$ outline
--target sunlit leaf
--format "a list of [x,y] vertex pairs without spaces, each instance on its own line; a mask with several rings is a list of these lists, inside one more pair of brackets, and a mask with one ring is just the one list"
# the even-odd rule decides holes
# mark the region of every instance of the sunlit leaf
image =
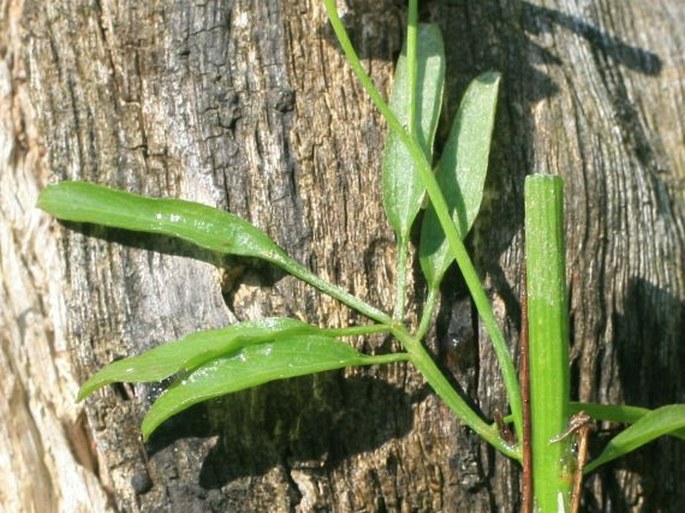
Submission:
[[247,346],[232,356],[219,358],[204,365],[191,372],[176,382],[157,399],[144,418],[141,428],[144,438],[148,438],[153,431],[165,420],[195,404],[212,398],[242,390],[276,380],[306,375],[349,366],[366,365],[406,359],[406,355],[399,353],[381,356],[367,356],[359,353],[349,345],[330,337],[318,335],[280,337],[276,342]]
[[139,355],[115,361],[104,367],[85,382],[79,390],[78,400],[83,399],[94,391],[106,385],[117,382],[140,382],[159,381],[181,371],[194,369],[221,356],[234,353],[246,345],[264,343],[278,337],[319,333],[319,328],[288,318],[268,318],[262,320],[239,323],[223,329],[196,332],[176,341],[169,342],[153,348]]
[[[487,171],[492,133],[494,125],[500,74],[493,72],[488,72],[479,76],[472,82],[464,95],[436,170],[436,178],[449,208],[453,220],[462,238],[466,236],[474,221],[480,208]],[[429,285],[437,288],[453,258],[433,206],[429,205],[422,225],[420,247],[420,263]]]
[[645,414],[629,427],[611,439],[601,454],[584,468],[585,473],[591,472],[601,465],[631,452],[661,436],[671,434],[685,428],[685,404],[675,404],[662,407]]
[[183,200],[151,198],[86,182],[66,181],[45,188],[41,191],[38,202],[40,208],[60,219],[69,221],[99,224],[105,226],[137,231],[162,234],[182,239],[204,248],[221,253],[255,257],[279,264],[288,259],[285,253],[263,232],[237,216],[202,204]]
[[[416,109],[417,126],[416,137],[429,162],[431,162],[433,143],[441,109],[445,70],[445,60],[442,36],[437,25],[420,24],[418,28],[417,60]],[[391,225],[400,238],[406,238],[413,222],[420,208],[425,188],[420,179],[415,165],[406,147],[392,130],[388,135],[383,160],[383,196],[384,206]],[[391,109],[399,121],[408,129],[412,93],[408,87],[409,79],[405,45],[397,63],[390,100]]]
[[[591,403],[570,402],[570,409],[571,413],[583,411],[595,420],[631,424],[636,422],[645,415],[653,411],[647,408],[625,405],[607,405]],[[685,428],[669,433],[669,435],[685,440]]]
[[59,219],[76,222],[99,224],[104,226],[176,237],[203,248],[219,253],[260,258],[280,267],[287,272],[308,283],[379,323],[385,323],[390,319],[384,313],[338,287],[322,279],[291,258],[263,232],[246,221],[230,213],[197,203],[183,200],[151,198],[86,182],[66,181],[43,189],[39,195],[38,206]]

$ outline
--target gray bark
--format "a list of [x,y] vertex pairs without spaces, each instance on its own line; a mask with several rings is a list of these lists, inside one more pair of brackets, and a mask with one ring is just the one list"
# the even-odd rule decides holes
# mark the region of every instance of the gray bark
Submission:
[[[108,362],[191,332],[269,315],[287,315],[328,326],[346,326],[362,319],[306,286],[258,262],[236,259],[225,262],[169,240],[89,227],[63,227],[33,209],[37,190],[52,180],[85,179],[149,195],[192,199],[232,211],[267,231],[281,246],[319,274],[388,311],[391,307],[394,243],[380,204],[380,159],[386,127],[345,64],[319,1],[128,2],[0,0],[0,225],[2,418],[0,437],[2,504],[9,511],[323,511],[456,512],[517,511],[519,470],[458,423],[409,365],[358,369],[269,385],[196,407],[167,423],[147,446],[140,439],[139,422],[161,387],[136,385],[114,386],[74,405],[77,384]],[[480,71],[497,68],[504,76],[485,204],[468,243],[514,352],[518,333],[524,175],[534,172],[556,173],[565,179],[574,389],[580,400],[654,406],[685,401],[684,305],[685,139],[682,117],[685,79],[685,7],[680,0],[539,2],[455,0],[422,5],[422,18],[442,25],[448,53],[447,117],[451,117],[468,82]],[[586,484],[586,512],[685,511],[685,445],[665,438],[595,474]],[[505,408],[504,392],[489,341],[455,272],[445,286],[441,310],[428,342],[439,363],[488,418]],[[377,85],[387,93],[406,17],[402,1],[349,2],[343,10],[353,41]],[[354,342],[362,350],[389,349],[387,340],[371,338]],[[410,297],[421,300],[419,285]]]

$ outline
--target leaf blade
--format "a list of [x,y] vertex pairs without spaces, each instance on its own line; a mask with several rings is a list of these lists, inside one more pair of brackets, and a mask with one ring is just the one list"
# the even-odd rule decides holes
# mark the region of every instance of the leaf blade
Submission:
[[[463,98],[454,120],[445,146],[436,170],[436,179],[445,198],[453,220],[462,239],[466,236],[479,212],[487,173],[492,134],[494,126],[500,75],[494,72],[487,72],[477,77],[469,86]],[[450,254],[449,247],[432,203],[428,207],[423,220],[419,250],[421,265],[430,287],[437,288],[453,258]]]
[[[569,405],[571,414],[583,411],[596,420],[600,420],[621,423],[632,424],[636,422],[645,415],[653,411],[647,408],[620,404],[612,405],[606,405],[594,403],[570,402]],[[685,428],[670,433],[669,435],[685,440]]]
[[585,474],[593,471],[601,465],[629,453],[661,436],[677,432],[685,428],[685,404],[673,404],[655,409],[639,418],[636,422],[613,438],[598,457],[590,462],[584,469]]
[[148,233],[157,233],[184,240],[202,248],[219,253],[259,258],[278,266],[293,275],[369,317],[381,323],[388,323],[389,317],[379,310],[340,288],[320,278],[289,256],[263,232],[238,216],[209,206],[186,200],[151,198],[86,182],[66,181],[44,188],[39,194],[38,207],[57,218],[68,221],[94,224]]
[[[439,28],[432,24],[420,24],[418,28],[416,95],[416,110],[417,124],[414,134],[428,161],[432,161],[432,148],[441,109],[445,70],[444,46]],[[382,172],[384,207],[390,223],[399,238],[407,238],[412,224],[420,209],[425,187],[422,183],[409,151],[395,132],[391,131],[388,136],[384,152]],[[409,122],[412,95],[409,89],[409,73],[406,56],[407,50],[405,45],[397,63],[389,105],[399,122],[406,126]],[[414,127],[409,127],[410,134]]]
[[151,198],[83,181],[67,181],[45,187],[39,194],[38,207],[62,220],[96,224],[135,231],[161,234],[182,239],[203,248],[221,253],[260,258],[281,265],[288,257],[265,233],[239,217],[209,206],[185,200],[173,199]]
[[[200,367],[172,385],[154,403],[144,418],[141,428],[145,440],[165,420],[195,404],[206,400],[260,385],[272,381],[352,366],[388,362],[381,356],[376,357],[363,355],[350,346],[333,338],[321,335],[288,336],[278,341],[245,347],[238,353],[229,357],[220,358]],[[394,360],[406,359],[403,353],[391,355]]]
[[93,392],[109,384],[120,382],[149,382],[162,380],[184,370],[192,370],[218,357],[235,352],[248,345],[262,343],[273,340],[277,337],[320,333],[320,329],[295,319],[285,318],[268,318],[260,320],[244,322],[221,329],[196,332],[181,339],[157,346],[141,354],[115,361],[105,366],[92,376],[80,388],[76,401],[80,401]]

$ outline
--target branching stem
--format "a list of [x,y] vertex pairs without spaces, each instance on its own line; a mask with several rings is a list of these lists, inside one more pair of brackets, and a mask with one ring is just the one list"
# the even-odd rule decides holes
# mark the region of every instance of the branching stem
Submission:
[[517,433],[522,431],[522,415],[520,387],[512,358],[480,279],[467,252],[456,227],[453,222],[443,195],[422,149],[400,123],[380,94],[363,68],[337,12],[335,0],[324,0],[330,21],[347,59],[365,90],[386,120],[390,129],[394,131],[407,148],[418,169],[419,175],[426,188],[428,196],[434,207],[442,228],[479,313],[493,342],[493,346],[501,368]]

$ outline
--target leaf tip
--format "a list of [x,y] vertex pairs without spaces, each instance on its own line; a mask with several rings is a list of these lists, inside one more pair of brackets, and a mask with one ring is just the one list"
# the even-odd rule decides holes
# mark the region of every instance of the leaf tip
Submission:
[[107,385],[113,382],[109,380],[102,380],[99,375],[101,373],[96,373],[84,382],[79,389],[76,398],[76,402],[80,402],[90,395],[94,392]]
[[491,70],[483,73],[476,78],[476,80],[484,84],[491,85],[497,85],[501,78],[501,73],[497,71]]
[[76,402],[80,402],[82,401],[92,393],[95,389],[91,386],[89,386],[89,382],[88,381],[85,383],[79,388],[76,399]]
[[36,202],[36,206],[40,209],[49,213],[50,213],[50,205],[54,191],[55,185],[49,185],[39,191],[38,197]]
[[142,421],[141,426],[141,433],[143,442],[147,443],[150,439],[153,434],[162,423],[173,415],[174,413],[170,415],[166,416],[161,416],[157,414],[154,410],[150,410],[145,416]]

